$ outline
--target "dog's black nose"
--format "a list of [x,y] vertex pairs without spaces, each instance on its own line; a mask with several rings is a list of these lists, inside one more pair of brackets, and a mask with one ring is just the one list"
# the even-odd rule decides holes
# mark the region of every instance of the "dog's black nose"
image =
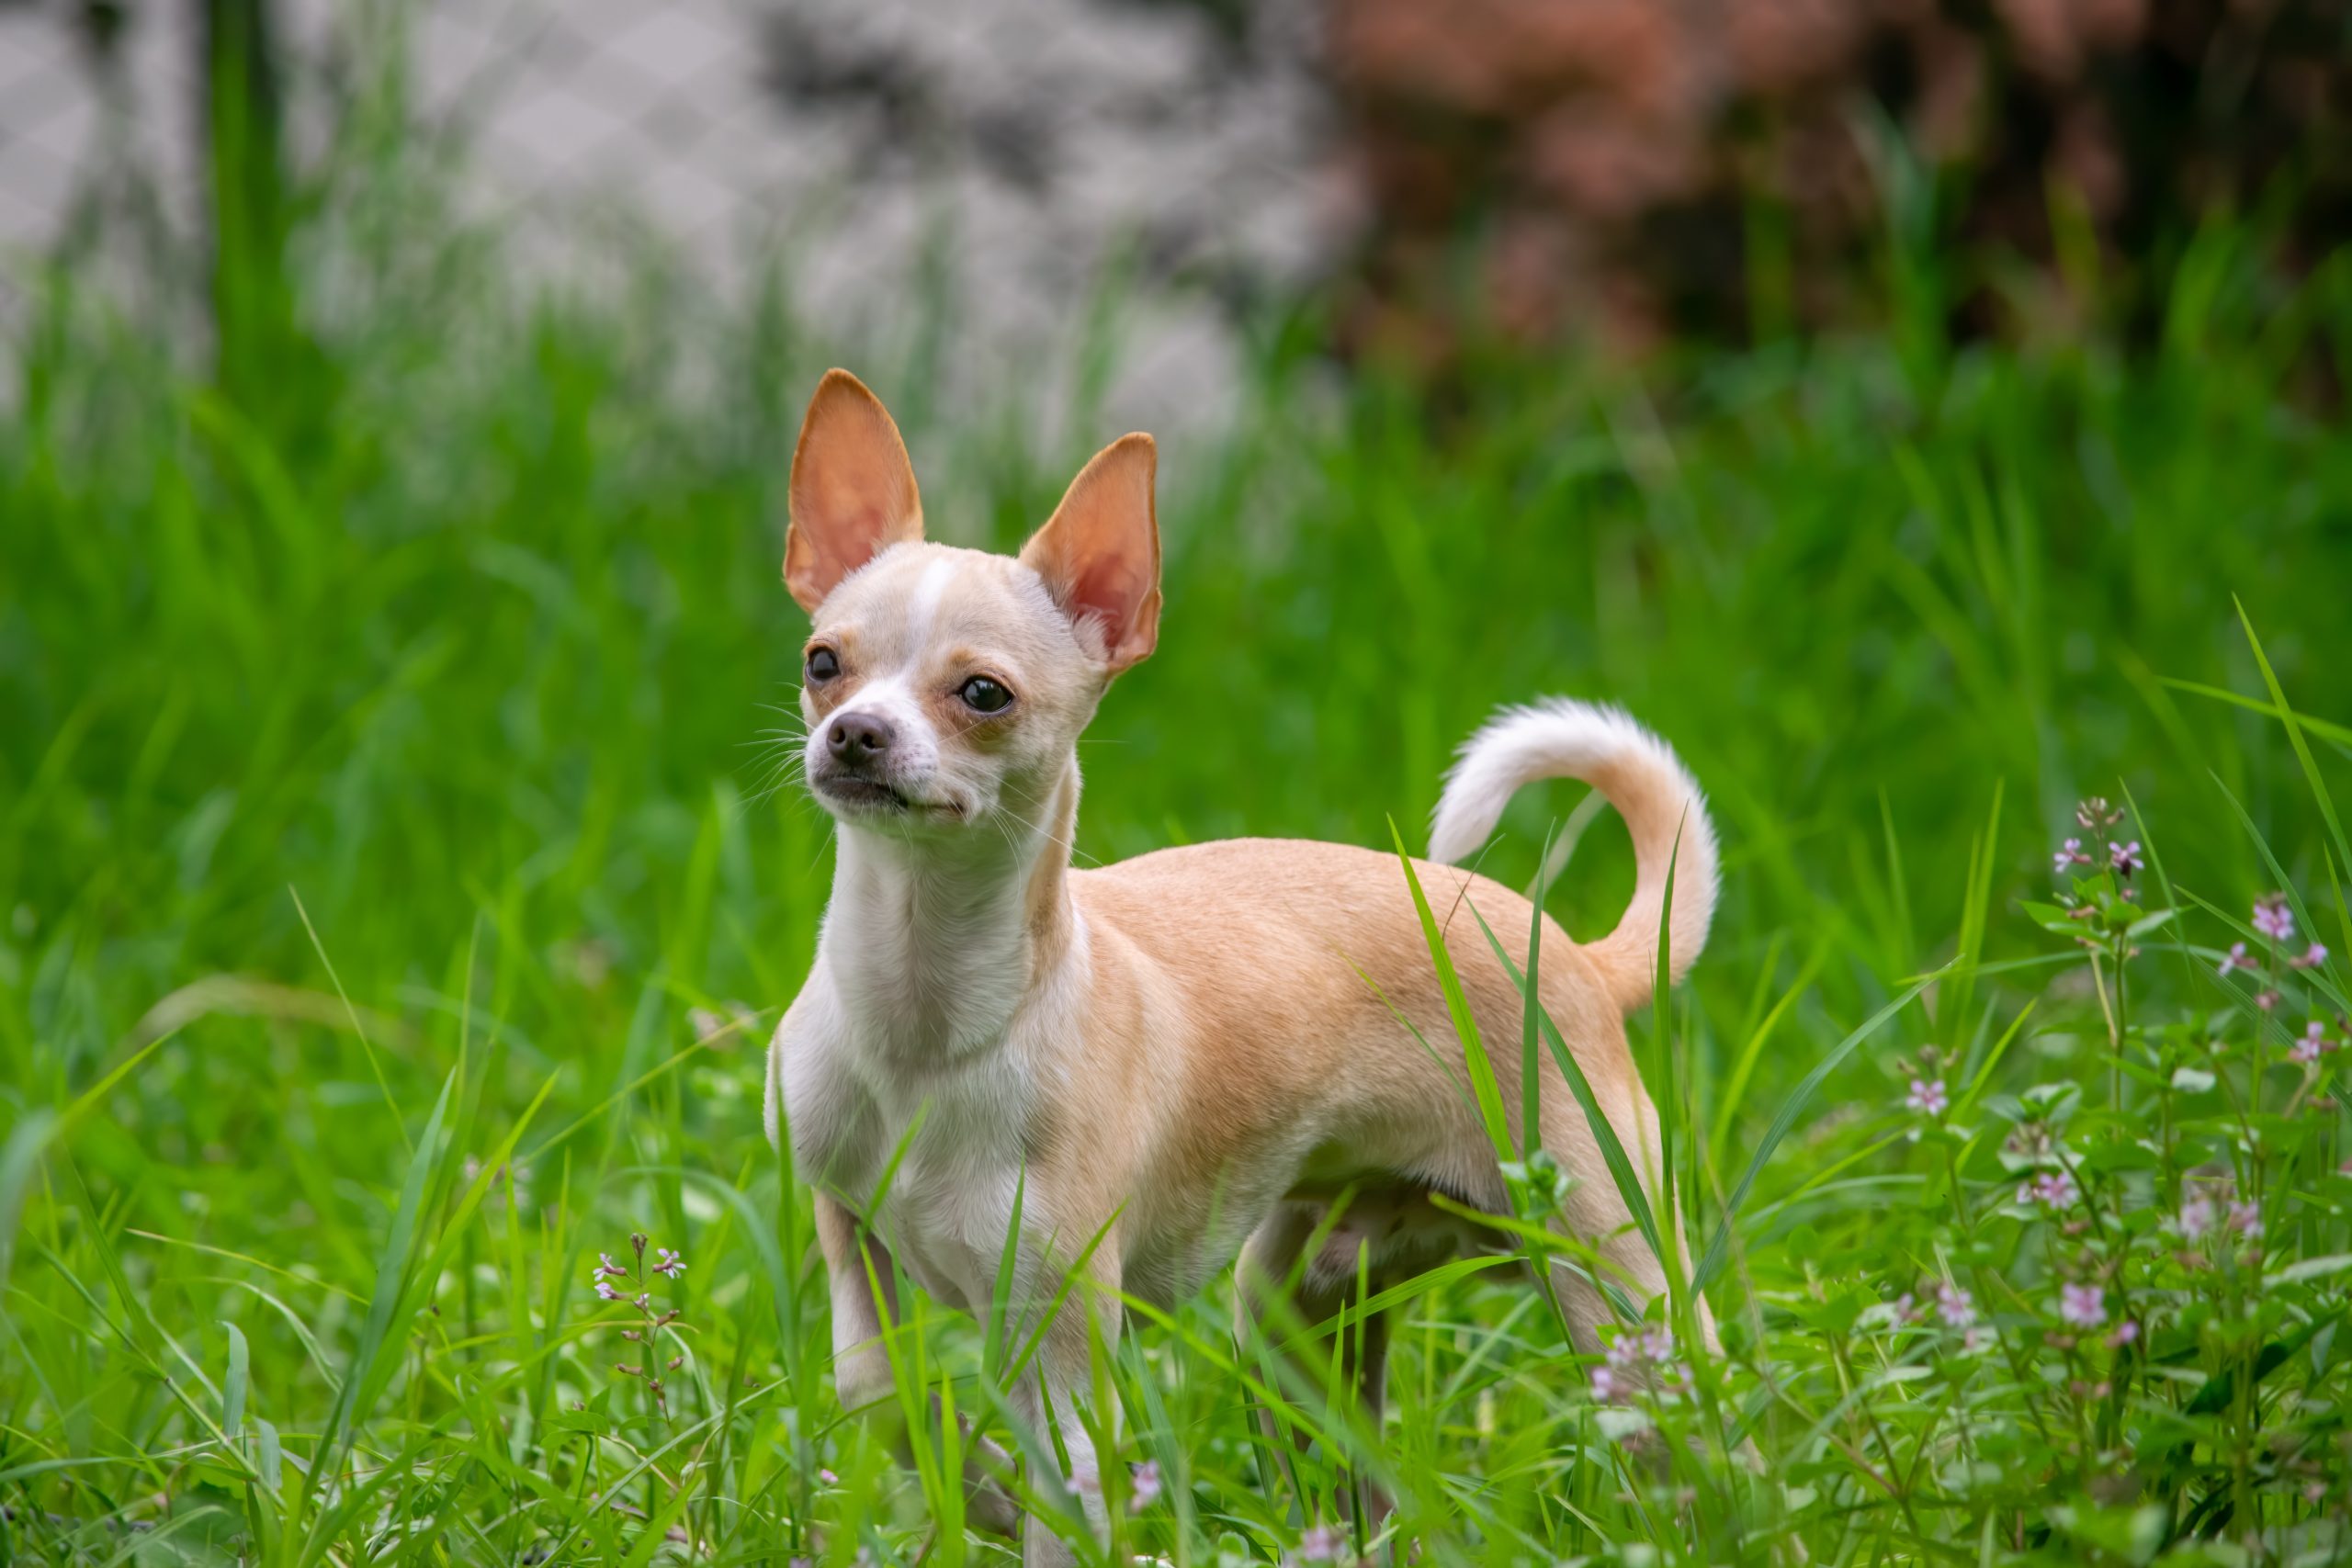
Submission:
[[835,716],[828,732],[828,747],[834,761],[846,767],[862,769],[888,750],[895,737],[895,728],[888,719],[872,713],[849,713]]

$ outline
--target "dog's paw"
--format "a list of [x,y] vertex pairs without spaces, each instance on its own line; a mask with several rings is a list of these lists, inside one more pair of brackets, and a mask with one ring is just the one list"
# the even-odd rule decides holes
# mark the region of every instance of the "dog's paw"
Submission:
[[964,1476],[967,1523],[987,1534],[1009,1539],[1018,1537],[1023,1516],[1008,1485],[1013,1473],[1013,1461],[1001,1446],[985,1438],[978,1438],[966,1461]]
[[969,1527],[989,1535],[1010,1540],[1019,1536],[1023,1515],[1020,1507],[1005,1486],[993,1479],[980,1476],[967,1476],[966,1483],[966,1520]]

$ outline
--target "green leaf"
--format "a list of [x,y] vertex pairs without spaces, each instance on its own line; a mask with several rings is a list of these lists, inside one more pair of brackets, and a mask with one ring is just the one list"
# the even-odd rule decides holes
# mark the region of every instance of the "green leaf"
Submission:
[[9,1280],[17,1224],[41,1151],[59,1121],[46,1111],[37,1111],[24,1117],[11,1131],[5,1145],[0,1145],[0,1288]]
[[2067,910],[2050,905],[2033,901],[2024,901],[2021,908],[2043,929],[2060,934],[2073,936],[2081,934],[2086,928],[2085,922],[2075,919]]
[[223,1321],[228,1337],[228,1360],[223,1384],[222,1430],[233,1438],[242,1427],[247,1393],[249,1371],[249,1350],[245,1337],[236,1325]]
[[2275,1282],[2294,1282],[2328,1276],[2352,1269],[2352,1253],[2339,1253],[2304,1258],[2286,1266],[2270,1274],[2269,1279]]

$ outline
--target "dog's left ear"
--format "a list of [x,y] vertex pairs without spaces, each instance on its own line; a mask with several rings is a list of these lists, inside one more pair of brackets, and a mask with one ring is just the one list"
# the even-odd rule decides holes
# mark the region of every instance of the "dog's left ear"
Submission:
[[1127,434],[1098,453],[1076,477],[1050,520],[1026,543],[1018,558],[1039,573],[1053,597],[1088,641],[1088,627],[1100,636],[1102,656],[1114,676],[1148,657],[1156,646],[1160,604],[1160,552],[1155,509],[1156,445],[1148,434]]

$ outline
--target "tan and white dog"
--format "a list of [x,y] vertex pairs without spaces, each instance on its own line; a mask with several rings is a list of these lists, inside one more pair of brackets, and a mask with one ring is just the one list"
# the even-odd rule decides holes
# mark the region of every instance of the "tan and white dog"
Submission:
[[[925,542],[915,476],[893,421],[858,379],[834,369],[815,392],[795,452],[784,578],[812,620],[802,693],[807,785],[837,822],[835,880],[811,974],[773,1038],[766,1120],[811,1188],[831,1283],[838,1393],[854,1409],[891,1389],[881,1334],[893,1267],[954,1307],[988,1311],[1019,1201],[1013,1309],[1039,1314],[1081,1253],[1094,1308],[1057,1314],[1017,1405],[1032,1422],[1053,1413],[1084,1495],[1095,1464],[1069,1402],[1089,1377],[1089,1320],[1115,1335],[1118,1293],[1166,1306],[1199,1289],[1238,1253],[1254,1289],[1295,1280],[1303,1320],[1326,1320],[1355,1288],[1362,1254],[1375,1290],[1478,1239],[1430,1195],[1497,1213],[1510,1203],[1497,1153],[1464,1090],[1464,1065],[1409,891],[1395,855],[1316,841],[1239,840],[1162,851],[1095,870],[1069,863],[1080,784],[1076,743],[1112,680],[1154,650],[1161,605],[1152,440],[1129,434],[1096,455],[1017,558]],[[1581,947],[1547,923],[1539,963],[1540,997],[1627,1147],[1657,1149],[1656,1117],[1628,1051],[1623,1015],[1651,998],[1671,859],[1670,967],[1677,978],[1702,948],[1716,890],[1717,850],[1698,788],[1665,745],[1616,711],[1561,700],[1503,713],[1466,745],[1435,814],[1430,860],[1450,863],[1478,849],[1521,784],[1555,776],[1588,780],[1624,816],[1637,857],[1636,893],[1611,935]],[[1541,1142],[1574,1178],[1566,1220],[1641,1292],[1665,1290],[1555,1063],[1544,1062]],[[1429,863],[1417,871],[1441,915],[1467,899],[1522,965],[1531,909],[1521,895],[1476,874]],[[1472,1010],[1497,1037],[1517,1039],[1521,994],[1483,938],[1453,946]],[[1608,1314],[1589,1284],[1559,1282],[1581,1348]],[[1378,1410],[1385,1334],[1373,1324],[1355,1371],[1366,1406]],[[1515,1139],[1523,1138],[1517,1052],[1492,1059]],[[1069,1549],[1046,1529],[1027,1530],[1028,1563],[1068,1562]],[[877,1213],[868,1201],[894,1156],[900,1158]]]

